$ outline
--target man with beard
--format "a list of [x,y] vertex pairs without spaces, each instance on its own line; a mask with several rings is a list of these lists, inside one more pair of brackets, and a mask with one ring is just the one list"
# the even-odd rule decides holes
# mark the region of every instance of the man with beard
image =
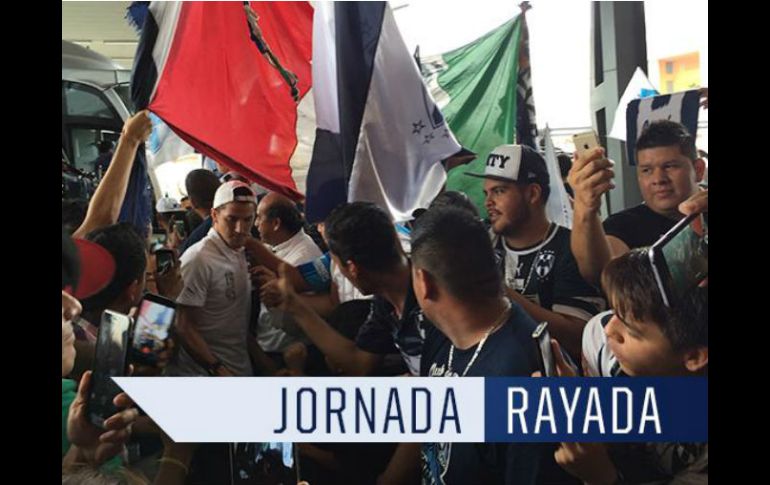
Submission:
[[580,355],[582,330],[587,320],[604,309],[604,302],[597,290],[585,282],[581,276],[570,248],[570,230],[549,221],[546,215],[546,203],[550,192],[548,172],[544,158],[530,147],[522,145],[501,145],[489,154],[484,174],[467,174],[484,178],[485,205],[488,212],[493,233],[493,244],[499,259],[507,295],[538,322],[548,321],[550,333],[562,342],[569,353],[576,358]]

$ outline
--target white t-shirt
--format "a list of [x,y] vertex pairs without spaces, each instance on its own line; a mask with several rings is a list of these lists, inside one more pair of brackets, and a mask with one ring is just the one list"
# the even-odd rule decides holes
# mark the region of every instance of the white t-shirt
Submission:
[[373,295],[365,296],[354,286],[352,282],[343,275],[336,263],[332,259],[331,264],[331,275],[332,281],[337,290],[338,299],[340,304],[355,300],[361,300],[372,299]]
[[[269,309],[262,303],[257,330],[257,341],[264,352],[283,352],[288,345],[301,339],[283,332],[282,328],[298,328],[298,324],[290,317],[280,310],[276,309]],[[311,237],[306,234],[302,228],[296,234],[286,241],[271,248],[276,256],[288,263],[295,266],[314,260],[322,255],[320,250]]]
[[607,344],[607,337],[604,329],[613,315],[613,311],[607,311],[596,315],[588,321],[583,331],[582,340],[582,351],[584,363],[584,375],[594,377],[618,376],[621,372],[619,363]]
[[[251,282],[246,258],[243,249],[233,250],[224,241],[213,227],[203,239],[189,248],[180,258],[184,287],[177,299],[177,304],[199,308],[198,331],[214,355],[227,367],[237,375],[248,376],[253,374],[247,347],[248,326],[251,312]],[[180,348],[178,355],[168,366],[166,374],[188,376],[208,375],[207,371],[195,361],[184,349]]]

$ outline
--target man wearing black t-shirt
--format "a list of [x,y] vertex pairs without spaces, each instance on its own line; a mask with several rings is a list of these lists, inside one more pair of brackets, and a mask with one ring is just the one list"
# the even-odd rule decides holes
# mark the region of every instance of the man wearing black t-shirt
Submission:
[[[420,217],[413,232],[412,247],[412,282],[416,298],[426,315],[435,325],[427,325],[420,375],[434,377],[474,376],[481,377],[504,376],[528,376],[536,367],[536,350],[531,337],[536,324],[516,303],[510,303],[505,296],[493,249],[482,222],[467,212],[455,207],[436,207]],[[518,443],[425,443],[422,450],[423,484],[535,484],[543,445]]]
[[399,352],[413,375],[418,373],[424,333],[421,327],[423,317],[411,288],[410,264],[401,247],[393,225],[387,213],[372,203],[354,202],[337,207],[326,220],[326,237],[332,258],[342,273],[365,295],[374,295],[371,313],[359,330],[355,341],[347,339],[332,328],[296,295],[283,266],[277,285],[281,295],[279,308],[292,315],[307,336],[337,368],[347,375],[369,376],[381,362],[384,355]]
[[570,231],[549,221],[546,215],[546,203],[550,192],[549,177],[545,161],[538,152],[525,145],[503,145],[490,152],[483,175],[467,174],[485,178],[486,207],[490,218],[493,240],[508,296],[517,303],[535,320],[549,322],[549,331],[559,340],[575,359],[579,358],[581,337],[584,325],[591,317],[604,309],[605,304],[598,291],[584,281],[579,272],[570,248]]
[[[386,354],[400,352],[411,374],[419,374],[426,322],[416,300],[411,283],[411,265],[403,250],[395,229],[387,213],[373,203],[355,202],[337,207],[325,220],[325,233],[331,256],[343,275],[364,295],[374,295],[371,312],[359,330],[355,340],[350,340],[335,330],[296,295],[285,264],[279,267],[280,277],[277,282],[280,298],[279,308],[292,316],[308,337],[323,353],[335,369],[341,369],[343,374],[358,376],[371,375],[381,363]],[[380,478],[382,483],[401,483],[417,476],[419,461],[419,444],[405,443],[398,446],[388,466]]]
[[652,122],[636,142],[637,176],[643,203],[610,216],[602,223],[600,217],[601,197],[612,188],[613,162],[604,157],[604,149],[598,148],[588,153],[586,157],[576,159],[567,179],[575,192],[574,215],[571,246],[583,277],[591,283],[598,284],[601,272],[609,261],[622,255],[634,248],[651,245],[676,224],[683,216],[678,209],[679,205],[698,191],[698,182],[702,180],[705,170],[705,162],[699,158],[695,146],[694,138],[682,124],[666,120]]

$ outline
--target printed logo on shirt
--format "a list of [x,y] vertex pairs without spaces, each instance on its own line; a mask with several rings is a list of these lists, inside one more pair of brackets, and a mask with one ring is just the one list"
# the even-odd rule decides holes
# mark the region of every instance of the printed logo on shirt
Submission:
[[190,286],[186,286],[183,291],[184,294],[190,296],[188,297],[192,297],[196,296],[195,290],[194,288]]
[[550,250],[546,250],[538,253],[537,259],[534,261],[535,271],[537,275],[541,280],[547,277],[553,268],[555,260],[555,253]]
[[431,366],[428,372],[428,377],[458,377],[457,373],[451,371],[444,365],[439,365],[434,362]]
[[505,273],[505,285],[518,292],[522,292],[524,289],[525,281],[521,274],[524,264],[523,262],[519,262],[517,254],[509,254],[504,255]]
[[229,271],[225,273],[225,277],[226,287],[225,294],[228,300],[234,301],[236,298],[235,281],[235,277],[233,272]]

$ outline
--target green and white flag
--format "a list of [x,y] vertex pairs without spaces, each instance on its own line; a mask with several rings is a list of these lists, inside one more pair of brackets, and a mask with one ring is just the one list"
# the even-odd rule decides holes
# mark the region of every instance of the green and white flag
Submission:
[[466,45],[446,53],[420,59],[422,71],[432,95],[458,141],[464,146],[477,154],[477,158],[469,164],[456,167],[448,173],[447,190],[465,191],[485,216],[483,189],[483,179],[466,176],[465,172],[483,173],[488,153],[501,144],[521,143],[535,147],[536,127],[531,85],[525,16],[522,14]]

